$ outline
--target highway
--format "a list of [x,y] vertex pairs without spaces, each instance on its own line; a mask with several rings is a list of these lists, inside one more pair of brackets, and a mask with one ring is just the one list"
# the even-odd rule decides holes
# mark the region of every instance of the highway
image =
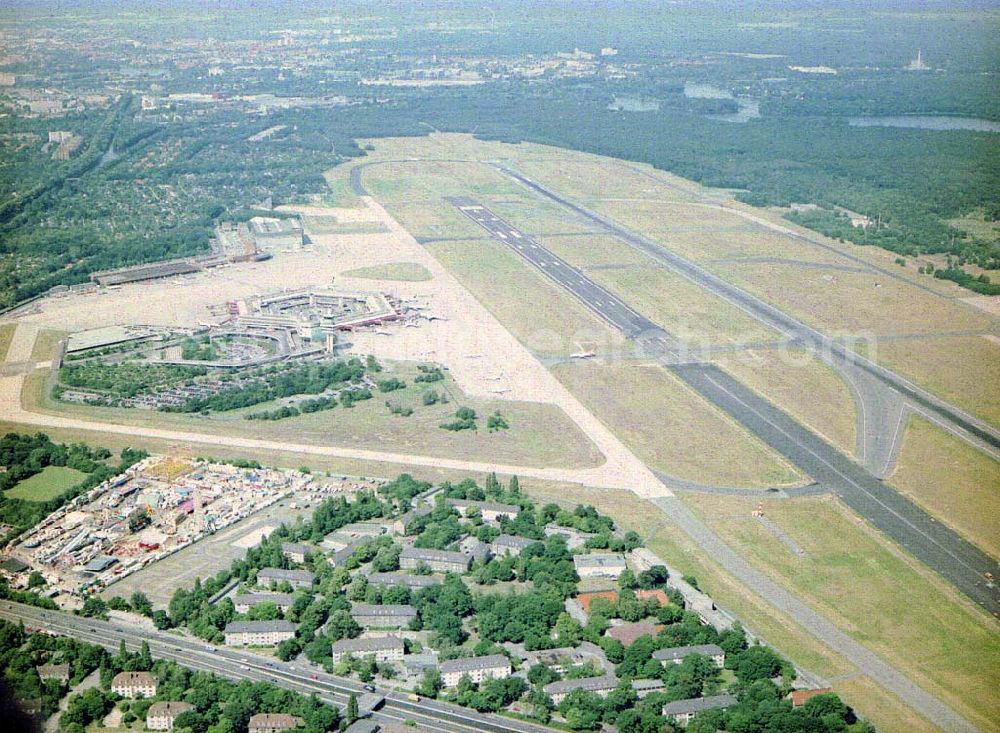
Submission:
[[450,199],[462,212],[583,303],[598,316],[643,346],[647,355],[657,359],[702,396],[725,411],[814,479],[820,485],[836,493],[853,509],[993,615],[1000,618],[1000,588],[986,580],[988,574],[1000,579],[1000,564],[942,524],[798,422],[713,365],[701,362],[677,363],[666,332],[590,279],[586,274],[556,257],[534,238],[524,234],[484,206],[466,198]]
[[[0,618],[14,622],[23,621],[26,626],[100,645],[114,653],[123,639],[130,650],[137,650],[143,640],[147,641],[154,658],[171,660],[191,669],[211,672],[227,679],[264,681],[305,694],[316,694],[324,701],[344,709],[351,692],[360,696],[366,692],[363,685],[357,682],[327,674],[307,663],[287,663],[259,657],[248,651],[209,645],[204,641],[161,631],[148,631],[99,620],[74,616],[60,611],[52,611],[7,601],[0,601]],[[415,702],[398,692],[379,689],[378,693],[385,696],[385,704],[371,716],[377,721],[403,723],[412,719],[419,729],[441,733],[553,733],[551,728],[490,714],[483,714],[456,705],[425,699]]]

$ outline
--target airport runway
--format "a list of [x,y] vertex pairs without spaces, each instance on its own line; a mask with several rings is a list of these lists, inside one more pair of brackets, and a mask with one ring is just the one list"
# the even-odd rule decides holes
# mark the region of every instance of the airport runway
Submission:
[[908,400],[914,409],[996,458],[1000,455],[1000,432],[984,422],[956,408],[889,370],[863,357],[751,294],[664,248],[655,242],[569,200],[509,168],[498,166],[501,171],[543,197],[561,205],[589,222],[596,223],[617,237],[693,282],[790,337],[797,338],[808,348],[833,360],[867,373]]
[[678,363],[667,333],[579,271],[550,252],[535,239],[525,234],[482,205],[468,198],[457,198],[450,201],[466,215],[571,294],[602,319],[642,345],[648,356],[655,358],[709,401],[718,406],[809,475],[817,484],[838,494],[849,506],[996,617],[1000,617],[1000,588],[986,580],[987,572],[1000,579],[1000,565],[887,485],[807,428],[715,366],[704,362]]
[[727,413],[823,486],[831,488],[847,505],[901,545],[917,558],[949,580],[964,593],[996,616],[1000,616],[1000,588],[986,580],[986,573],[1000,579],[1000,564],[932,517],[898,492],[887,486],[803,425],[758,395],[727,373],[712,364],[669,365],[671,371],[702,395]]

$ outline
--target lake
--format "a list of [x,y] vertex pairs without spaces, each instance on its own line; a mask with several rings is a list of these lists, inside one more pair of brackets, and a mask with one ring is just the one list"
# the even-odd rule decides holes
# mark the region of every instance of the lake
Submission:
[[890,127],[935,130],[967,130],[983,132],[1000,132],[1000,123],[978,118],[947,116],[919,116],[870,116],[851,118],[849,124],[855,127]]

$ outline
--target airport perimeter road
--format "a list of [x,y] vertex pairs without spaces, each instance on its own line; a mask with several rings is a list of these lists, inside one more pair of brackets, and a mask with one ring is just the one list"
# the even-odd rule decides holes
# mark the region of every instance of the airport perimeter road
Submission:
[[995,428],[947,403],[885,368],[849,350],[843,345],[795,319],[773,306],[670,251],[655,242],[571,201],[509,168],[498,166],[501,171],[543,197],[555,202],[587,220],[600,225],[612,234],[693,282],[790,337],[799,339],[805,347],[865,371],[910,401],[915,409],[995,458],[1000,457],[1000,433]]
[[[250,652],[211,646],[200,640],[164,632],[153,632],[120,624],[75,616],[59,611],[48,611],[17,603],[1,601],[0,618],[15,622],[23,621],[26,626],[100,645],[115,653],[123,639],[130,650],[137,650],[143,640],[148,641],[153,657],[175,661],[191,669],[211,672],[227,679],[264,681],[305,694],[316,694],[324,701],[344,708],[351,693],[362,695],[365,691],[361,683],[327,674],[308,664],[285,663],[260,657]],[[553,733],[551,728],[490,714],[482,714],[463,707],[431,700],[412,701],[403,694],[386,690],[377,690],[385,699],[385,704],[371,716],[376,721],[403,723],[411,719],[419,729],[448,733]]]
[[909,500],[874,477],[863,468],[795,420],[714,365],[707,364],[669,365],[670,370],[693,388],[766,442],[822,485],[831,489],[849,506],[995,616],[1000,617],[1000,588],[986,580],[986,573],[1000,579],[1000,564],[933,518]]

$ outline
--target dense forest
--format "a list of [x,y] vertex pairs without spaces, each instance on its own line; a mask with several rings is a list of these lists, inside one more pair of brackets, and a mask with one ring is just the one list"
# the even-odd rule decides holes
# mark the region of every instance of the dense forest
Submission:
[[[851,126],[858,115],[962,115],[1000,121],[1000,92],[993,15],[973,9],[960,12],[936,6],[920,17],[888,3],[883,12],[825,13],[806,3],[763,7],[752,17],[729,12],[725,3],[650,17],[647,3],[616,5],[613,12],[555,2],[537,4],[532,14],[519,13],[514,3],[496,3],[493,33],[475,30],[480,10],[459,1],[448,11],[459,25],[448,33],[430,31],[422,11],[392,4],[351,20],[360,37],[349,53],[330,52],[325,65],[305,65],[288,74],[279,66],[233,66],[212,77],[197,63],[149,69],[149,78],[128,87],[234,96],[267,93],[277,100],[321,95],[342,100],[334,105],[276,105],[249,111],[214,105],[156,115],[144,114],[140,93],[117,93],[110,105],[75,111],[57,120],[10,115],[0,119],[0,141],[68,127],[85,139],[82,149],[68,161],[53,161],[36,146],[0,142],[0,307],[9,306],[59,285],[83,282],[95,270],[205,252],[215,223],[248,218],[260,201],[293,202],[329,194],[322,172],[363,152],[356,140],[393,135],[425,135],[433,128],[516,142],[526,140],[642,161],[711,186],[733,189],[744,202],[762,206],[817,205],[820,209],[795,221],[832,236],[909,255],[937,253],[951,257],[941,276],[988,294],[996,285],[963,275],[965,265],[1000,268],[1000,245],[964,230],[952,221],[966,215],[994,222],[1000,215],[1000,147],[996,132]],[[264,2],[259,14],[237,20],[207,13],[196,25],[178,8],[164,9],[157,23],[103,18],[100,3],[78,22],[114,52],[100,58],[60,44],[43,59],[50,76],[26,77],[33,86],[99,87],[149,64],[141,48],[122,50],[119,37],[153,39],[165,29],[180,39],[267,37],[272,23],[309,33],[316,22],[308,10],[294,20]],[[449,87],[365,86],[364,78],[424,71],[442,54],[460,63],[474,57],[489,80],[481,85]],[[614,54],[591,74],[518,75],[514,69],[571,49],[613,47]],[[612,101],[630,96],[654,103],[648,111],[616,110]],[[875,226],[847,227],[836,212],[841,208],[868,216]],[[738,122],[732,112],[749,99],[761,114]],[[718,98],[686,96],[690,84],[711,85]],[[919,49],[931,65],[919,73],[905,68]],[[281,128],[262,143],[250,139],[267,126]],[[79,33],[48,18],[52,33]],[[24,74],[25,66],[11,62],[0,69]],[[831,44],[830,34],[852,41]]]

